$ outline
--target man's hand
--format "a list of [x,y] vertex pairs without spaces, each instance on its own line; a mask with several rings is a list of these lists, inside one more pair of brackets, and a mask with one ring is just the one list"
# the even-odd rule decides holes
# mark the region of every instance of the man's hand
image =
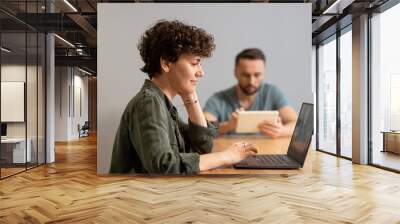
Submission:
[[282,122],[280,117],[279,116],[276,122],[274,122],[266,121],[266,120],[260,123],[258,126],[259,129],[262,134],[268,136],[272,138],[276,138],[281,136],[283,131],[284,126],[283,128]]
[[244,110],[242,107],[235,110],[235,111],[231,113],[231,116],[228,122],[229,130],[235,130],[237,125],[238,115],[239,112],[244,111]]

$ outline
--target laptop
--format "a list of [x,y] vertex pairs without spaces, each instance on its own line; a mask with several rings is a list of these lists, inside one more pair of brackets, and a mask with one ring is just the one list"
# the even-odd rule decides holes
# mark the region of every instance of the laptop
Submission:
[[303,103],[296,124],[288,149],[287,154],[274,154],[254,155],[249,157],[234,165],[235,168],[242,169],[293,169],[302,168],[304,164],[312,138],[314,126],[313,118],[314,114],[314,108],[313,104],[307,103]]

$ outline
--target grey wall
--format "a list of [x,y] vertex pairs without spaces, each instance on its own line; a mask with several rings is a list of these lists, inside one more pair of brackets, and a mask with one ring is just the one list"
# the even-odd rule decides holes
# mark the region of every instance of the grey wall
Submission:
[[[259,47],[266,53],[267,59],[266,81],[276,84],[286,93],[291,104],[298,112],[303,101],[313,102],[313,96],[311,82],[311,4],[267,4],[263,3],[185,4],[164,4],[150,3],[120,4],[104,3],[98,5],[98,152],[97,157],[98,173],[108,173],[114,137],[123,110],[127,103],[140,88],[146,76],[138,69],[143,65],[136,47],[140,36],[146,29],[160,19],[177,19],[203,28],[215,36],[216,49],[214,55],[203,63],[206,74],[199,83],[197,90],[202,106],[211,94],[219,90],[227,88],[235,84],[233,72],[234,60],[235,55],[244,48],[253,47]],[[182,107],[178,107],[182,116],[186,116]]]

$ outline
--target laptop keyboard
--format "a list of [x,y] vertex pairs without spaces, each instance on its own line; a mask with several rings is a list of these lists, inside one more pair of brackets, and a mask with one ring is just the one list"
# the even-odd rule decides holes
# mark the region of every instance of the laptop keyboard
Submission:
[[291,161],[287,156],[277,155],[269,155],[265,156],[261,155],[256,157],[256,160],[258,160],[262,163],[263,163],[278,164],[292,163],[292,159]]
[[262,164],[267,164],[273,166],[277,166],[277,167],[281,166],[290,165],[297,165],[298,163],[290,159],[288,156],[284,155],[274,155],[270,154],[272,155],[257,155],[251,156],[242,161],[241,164],[253,165]]

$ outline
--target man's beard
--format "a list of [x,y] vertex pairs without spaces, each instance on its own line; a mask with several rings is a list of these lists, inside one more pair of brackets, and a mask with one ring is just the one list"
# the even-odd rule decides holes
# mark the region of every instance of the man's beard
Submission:
[[[239,84],[239,86],[241,90],[245,95],[250,96],[255,94],[260,88],[260,86],[256,87],[252,86],[253,85],[243,86]],[[251,89],[249,87],[255,87]]]

